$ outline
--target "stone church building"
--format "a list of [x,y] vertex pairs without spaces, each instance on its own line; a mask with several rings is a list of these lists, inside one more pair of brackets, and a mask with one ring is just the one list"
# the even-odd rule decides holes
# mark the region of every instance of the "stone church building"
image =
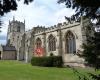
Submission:
[[81,66],[83,65],[84,61],[84,59],[83,59],[78,56],[77,57],[77,53],[80,53],[82,50],[82,44],[85,43],[86,43],[86,32],[85,27],[91,24],[89,19],[83,19],[83,17],[82,16],[79,22],[75,21],[71,21],[71,23],[67,22],[68,21],[61,23],[57,23],[59,24],[50,27],[40,26],[34,27],[30,30],[29,31],[25,31],[25,21],[23,22],[17,21],[14,19],[11,21],[9,21],[7,37],[7,45],[10,45],[15,47],[17,52],[17,60],[25,60],[26,62],[30,62],[31,58],[34,56],[40,57],[45,56],[50,56],[51,54],[55,56],[59,56],[59,55],[63,57],[64,65]]

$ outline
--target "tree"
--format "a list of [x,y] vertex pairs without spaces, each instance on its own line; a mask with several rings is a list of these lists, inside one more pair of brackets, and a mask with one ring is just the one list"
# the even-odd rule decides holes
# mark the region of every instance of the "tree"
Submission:
[[65,3],[65,4],[67,8],[71,8],[76,10],[76,12],[74,16],[76,16],[78,18],[81,16],[86,16],[91,18],[92,19],[97,19],[97,23],[100,23],[100,0],[58,0],[58,3]]
[[83,53],[83,57],[84,57],[86,62],[88,62],[91,66],[97,68],[95,69],[100,69],[100,32],[95,32],[93,37],[89,37],[88,41],[87,39],[87,44],[83,44],[83,50],[84,48]]
[[[100,68],[100,32],[97,32],[95,30],[93,35],[88,35],[87,39],[87,43],[84,43],[83,46],[84,51],[83,49],[83,54],[82,54],[78,56],[84,57],[84,58],[87,63],[86,62],[87,65],[95,68],[95,71],[98,71]],[[90,78],[84,75],[77,71],[78,70],[73,69],[76,74],[78,74],[79,80],[100,80],[100,74],[91,73],[87,73],[90,77]],[[89,34],[89,31],[91,33],[89,29],[88,28],[87,34]]]
[[[16,0],[4,0],[0,0],[0,16],[1,16],[5,15],[3,14],[9,12],[12,10],[17,10],[17,2],[16,1]],[[32,0],[24,0],[24,4],[30,4],[28,3],[34,1]],[[17,1],[19,1],[21,0],[17,0]]]

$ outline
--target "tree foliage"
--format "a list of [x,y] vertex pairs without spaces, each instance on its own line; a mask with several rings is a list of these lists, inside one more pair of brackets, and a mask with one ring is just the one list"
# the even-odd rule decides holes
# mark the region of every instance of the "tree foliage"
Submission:
[[[81,57],[85,58],[85,62],[86,61],[88,66],[94,67],[96,71],[100,70],[100,32],[96,32],[95,30],[91,36],[91,31],[87,26],[87,32],[86,30],[87,34],[87,43],[84,43],[83,46],[83,50],[84,48],[83,53],[81,56]],[[76,71],[76,73],[80,74],[78,75],[79,79],[80,80],[100,80],[100,74],[90,73],[87,74],[92,78],[90,79],[87,77],[83,75],[82,75]]]
[[90,37],[88,41],[87,39],[87,44],[83,44],[83,50],[84,48],[83,55],[83,56],[85,59],[89,64],[97,69],[100,69],[100,32],[95,32],[93,37]]
[[[15,1],[17,0],[0,0],[0,16],[1,16],[5,15],[3,14],[9,12],[12,10],[17,10],[17,1],[21,1],[19,0]],[[24,0],[24,4],[30,4],[28,3],[34,1],[32,0]]]
[[81,16],[87,16],[91,18],[92,19],[97,19],[99,23],[100,19],[100,0],[58,0],[58,3],[65,3],[66,7],[69,8],[75,9],[76,11],[75,15],[77,18]]

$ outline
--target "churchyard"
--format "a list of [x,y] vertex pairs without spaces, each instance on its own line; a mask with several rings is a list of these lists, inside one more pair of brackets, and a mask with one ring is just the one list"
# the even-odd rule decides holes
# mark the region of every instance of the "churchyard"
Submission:
[[[17,61],[5,61],[1,60],[0,63],[0,80],[78,80],[78,78],[77,74],[75,74],[71,68],[64,68],[48,67],[44,67],[32,66],[31,64]],[[86,68],[75,68],[82,74],[88,75],[86,74],[89,72],[90,72],[94,73],[94,69]],[[97,72],[100,73],[100,71]]]

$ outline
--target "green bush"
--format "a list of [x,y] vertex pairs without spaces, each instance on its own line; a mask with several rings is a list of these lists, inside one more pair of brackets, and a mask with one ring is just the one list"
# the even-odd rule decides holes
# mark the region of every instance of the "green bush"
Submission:
[[50,67],[62,67],[63,61],[62,62],[62,57],[60,56],[51,56],[47,57],[34,57],[31,59],[31,63],[33,66],[37,66]]

